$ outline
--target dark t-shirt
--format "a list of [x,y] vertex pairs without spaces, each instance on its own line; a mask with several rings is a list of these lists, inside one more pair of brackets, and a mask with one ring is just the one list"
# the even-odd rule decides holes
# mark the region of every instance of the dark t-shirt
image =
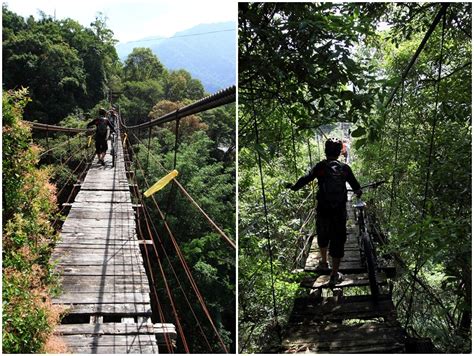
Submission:
[[[94,126],[98,127],[99,124],[101,120],[105,120],[106,125],[110,127],[111,131],[115,132],[114,126],[113,125],[108,119],[104,117],[100,117],[93,120],[89,123],[87,125],[88,128]],[[106,135],[100,135],[98,132],[98,130],[96,130],[96,140],[100,140],[105,141],[106,139]]]
[[[306,175],[302,177],[296,182],[292,188],[294,191],[298,190],[316,178],[318,179],[318,186],[320,187],[323,185],[327,175],[327,170],[328,160],[323,160],[315,165]],[[338,161],[342,167],[342,171],[346,182],[348,182],[352,189],[355,191],[359,190],[361,187],[354,175],[349,165]],[[327,204],[324,199],[322,199],[320,190],[319,189],[317,194],[318,204],[318,209],[323,208],[330,208],[325,206]],[[343,206],[345,210],[345,203]]]

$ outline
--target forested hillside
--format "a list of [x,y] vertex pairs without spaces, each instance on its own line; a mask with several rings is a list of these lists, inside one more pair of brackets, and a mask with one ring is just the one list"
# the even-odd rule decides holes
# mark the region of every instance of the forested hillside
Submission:
[[438,3],[383,4],[379,3],[243,4],[239,5],[239,311],[240,352],[278,351],[280,330],[285,327],[295,298],[307,294],[297,283],[303,279],[297,259],[308,236],[314,233],[314,219],[309,215],[315,203],[310,185],[296,194],[285,188],[287,182],[293,183],[319,160],[324,158],[324,134],[341,136],[337,129],[341,122],[352,123],[352,167],[361,184],[382,180],[388,182],[375,193],[365,192],[363,196],[374,208],[385,243],[380,253],[392,254],[396,258],[398,275],[394,281],[393,298],[400,324],[412,337],[430,337],[438,352],[471,352],[471,196],[471,20],[471,3],[451,3],[415,62],[410,62],[441,7]]
[[211,93],[235,83],[236,49],[235,22],[224,22],[213,24],[202,24],[187,30],[178,32],[170,38],[148,38],[115,45],[120,58],[124,59],[137,47],[149,47],[153,52],[167,68],[172,69],[184,68],[196,78],[200,80],[206,90]]
[[[3,5],[3,179],[4,183],[3,198],[3,352],[66,352],[50,335],[61,312],[51,308],[51,297],[61,292],[49,258],[58,236],[57,232],[67,212],[61,204],[73,201],[76,190],[74,184],[81,178],[93,157],[93,145],[84,134],[71,134],[31,130],[27,121],[81,128],[98,115],[99,107],[109,109],[112,103],[118,108],[126,126],[145,122],[202,98],[205,94],[202,83],[185,70],[168,70],[148,48],[136,48],[121,64],[115,49],[116,39],[103,18],[99,17],[87,28],[72,19],[56,20],[44,14],[38,21],[31,17],[25,20]],[[153,183],[173,169],[176,148],[176,168],[180,173],[179,181],[223,230],[230,236],[235,236],[235,110],[232,104],[180,120],[179,146],[175,146],[175,124],[165,124],[152,130],[152,138],[148,139],[148,130],[128,136],[136,153],[134,165],[147,165],[146,179]],[[230,351],[235,346],[235,255],[212,229],[174,189],[170,187],[155,196],[164,208],[167,222],[172,228],[219,332]],[[170,241],[164,241],[172,260],[169,265],[164,265],[166,275],[173,276],[172,266],[178,273],[169,279],[186,337],[192,352],[209,352],[222,350],[215,339],[204,340],[201,336],[214,334],[199,306],[197,298],[188,295],[189,300],[184,300],[178,285],[185,272],[177,268],[179,258],[173,255]],[[162,305],[167,321],[173,323],[170,304]],[[165,236],[163,224],[158,215],[153,215],[160,235]],[[165,300],[165,292],[160,285],[157,294]],[[197,330],[195,317],[204,324]],[[182,352],[183,345],[178,340],[177,351]],[[137,173],[137,178],[143,181],[144,176]]]

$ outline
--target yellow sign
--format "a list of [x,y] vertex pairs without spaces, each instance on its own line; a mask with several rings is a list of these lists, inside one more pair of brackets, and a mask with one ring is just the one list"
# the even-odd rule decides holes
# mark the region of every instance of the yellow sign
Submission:
[[178,175],[178,171],[177,170],[173,170],[165,176],[158,181],[146,191],[145,191],[143,196],[148,197],[165,187],[168,183]]

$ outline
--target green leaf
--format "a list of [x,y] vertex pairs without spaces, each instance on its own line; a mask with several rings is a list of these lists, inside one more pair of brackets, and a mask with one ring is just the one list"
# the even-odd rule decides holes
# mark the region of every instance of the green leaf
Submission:
[[362,136],[366,134],[366,129],[363,127],[360,126],[356,128],[351,134],[352,137],[358,137]]

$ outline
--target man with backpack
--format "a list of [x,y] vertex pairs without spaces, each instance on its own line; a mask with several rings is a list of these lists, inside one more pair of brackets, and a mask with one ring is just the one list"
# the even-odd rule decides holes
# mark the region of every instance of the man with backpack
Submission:
[[316,211],[317,215],[316,225],[317,231],[317,239],[320,250],[321,259],[318,265],[318,270],[328,269],[327,255],[329,247],[329,253],[332,258],[332,269],[330,277],[330,284],[334,285],[343,281],[343,275],[339,272],[339,268],[341,259],[344,255],[344,245],[346,241],[346,223],[347,213],[346,208],[347,194],[346,183],[347,181],[355,193],[359,198],[362,193],[360,185],[354,176],[352,170],[348,165],[337,160],[341,153],[342,147],[342,143],[339,139],[331,138],[325,142],[325,152],[327,159],[318,163],[310,170],[308,174],[300,178],[294,185],[288,184],[287,187],[295,191],[317,178],[319,189],[317,195],[318,202]]
[[87,124],[87,129],[95,125],[96,127],[95,144],[96,148],[96,152],[98,159],[98,163],[105,165],[104,159],[107,149],[107,128],[110,127],[111,131],[115,132],[114,126],[111,123],[107,118],[107,111],[100,107],[99,112],[100,117],[93,120]]

